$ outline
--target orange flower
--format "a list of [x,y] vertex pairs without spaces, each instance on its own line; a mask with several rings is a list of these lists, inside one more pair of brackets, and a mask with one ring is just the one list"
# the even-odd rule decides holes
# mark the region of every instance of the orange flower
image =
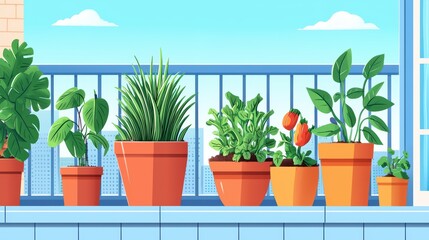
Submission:
[[311,133],[308,129],[307,119],[301,119],[299,124],[297,125],[296,130],[294,136],[294,144],[300,147],[304,146],[310,141],[311,137]]
[[290,131],[291,130],[294,128],[298,120],[299,114],[300,116],[300,111],[296,109],[292,109],[287,113],[286,113],[283,119],[282,124],[284,128]]

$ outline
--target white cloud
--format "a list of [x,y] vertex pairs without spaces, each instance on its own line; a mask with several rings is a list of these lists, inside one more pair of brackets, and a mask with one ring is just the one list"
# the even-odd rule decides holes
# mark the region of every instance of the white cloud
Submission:
[[316,24],[307,26],[298,30],[377,30],[379,29],[375,24],[371,23],[366,23],[360,16],[344,11],[338,11],[332,15],[330,19],[326,22],[322,21],[317,22]]
[[52,25],[54,26],[82,26],[103,27],[115,27],[119,26],[115,24],[102,19],[96,11],[91,9],[87,9],[82,11],[78,14],[74,15],[70,18],[66,18],[61,20],[59,20]]

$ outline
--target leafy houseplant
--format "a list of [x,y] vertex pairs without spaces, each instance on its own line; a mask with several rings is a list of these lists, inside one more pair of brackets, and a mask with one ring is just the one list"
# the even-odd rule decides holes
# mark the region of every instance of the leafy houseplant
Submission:
[[[104,147],[104,155],[108,152],[109,146],[108,142],[101,132],[107,121],[109,110],[108,102],[104,98],[99,98],[94,91],[94,97],[85,103],[85,94],[84,90],[73,87],[64,92],[57,101],[55,106],[57,110],[75,109],[77,113],[77,123],[67,117],[60,117],[51,127],[48,136],[48,145],[51,147],[57,147],[60,143],[65,142],[67,148],[72,156],[78,158],[79,162],[78,166],[72,166],[61,168],[63,183],[64,201],[65,205],[99,205],[101,176],[103,171],[103,167],[93,167],[89,166],[88,155],[88,141],[90,140],[96,148]],[[71,131],[75,126],[75,132]]]
[[0,58],[0,146],[2,146],[0,164],[0,201],[0,205],[20,205],[21,177],[24,166],[23,163],[29,156],[30,146],[38,141],[40,124],[38,117],[30,112],[36,112],[42,109],[46,109],[50,104],[50,93],[48,89],[49,83],[47,77],[42,77],[43,73],[36,66],[32,66],[33,58],[33,48],[27,47],[27,43],[19,44],[19,40],[13,40],[11,48],[3,50],[3,58]]
[[[371,162],[373,155],[374,144],[383,144],[374,131],[368,127],[363,125],[364,121],[369,121],[373,127],[386,132],[390,131],[387,125],[381,118],[371,114],[385,110],[393,106],[392,102],[378,94],[383,85],[383,82],[376,85],[366,91],[368,81],[379,73],[382,69],[384,65],[384,55],[378,55],[372,58],[365,66],[363,70],[363,74],[364,80],[362,88],[351,88],[346,92],[345,88],[346,84],[346,79],[350,71],[352,62],[352,53],[350,49],[342,54],[336,61],[332,68],[332,77],[335,82],[339,84],[340,91],[334,94],[332,98],[329,93],[320,89],[307,89],[312,102],[319,111],[326,114],[332,114],[332,120],[329,124],[313,129],[312,133],[318,136],[327,137],[339,135],[338,139],[339,143],[323,143],[319,144],[319,156],[321,160],[324,186],[327,205],[367,205],[370,180]],[[347,100],[359,99],[362,103],[362,108],[357,119],[354,110],[347,104]],[[334,110],[334,102],[338,102],[342,111],[342,118]],[[361,143],[361,137],[362,133],[369,143]],[[364,112],[370,113],[369,117],[362,118]],[[353,174],[344,174],[344,172],[350,172]]]
[[[209,163],[214,175],[216,186],[221,200],[224,205],[260,205],[263,200],[269,184],[269,168],[272,161],[266,161],[268,155],[275,154],[268,149],[275,147],[276,141],[268,136],[275,135],[278,133],[278,128],[271,126],[267,126],[268,118],[274,114],[273,109],[265,113],[258,110],[258,106],[263,99],[259,94],[245,104],[240,98],[227,91],[226,96],[230,104],[222,107],[222,114],[213,109],[209,109],[209,113],[213,117],[207,121],[207,126],[213,126],[217,129],[213,134],[217,137],[208,144],[220,154],[211,158]],[[233,178],[229,177],[232,175],[236,176]]]
[[[380,206],[405,206],[407,202],[407,197],[408,181],[409,177],[405,170],[410,170],[410,164],[408,160],[408,153],[404,151],[402,157],[391,157],[385,156],[381,157],[378,161],[378,165],[383,168],[386,176],[382,177],[377,177],[377,181],[379,192],[379,198]],[[393,156],[396,152],[390,148],[388,150],[389,155]]]
[[114,146],[129,205],[180,205],[185,174],[188,152],[188,143],[183,140],[190,126],[182,127],[188,118],[187,111],[195,104],[191,101],[195,96],[185,97],[183,93],[185,87],[179,85],[182,75],[172,75],[168,74],[169,62],[163,67],[162,54],[157,72],[154,72],[154,66],[152,60],[149,69],[149,73],[144,73],[142,67],[137,60],[138,66],[135,70],[134,76],[127,76],[128,85],[119,89],[122,95],[120,106],[124,115],[118,118],[121,125],[115,125],[118,130],[119,134]]
[[[273,156],[273,161],[275,166],[271,166],[270,173],[273,191],[278,206],[312,206],[317,193],[318,180],[319,176],[319,168],[316,160],[310,157],[312,150],[302,152],[300,148],[304,146],[310,141],[312,128],[308,129],[307,121],[302,116],[298,110],[292,108],[284,117],[284,123],[288,123],[292,122],[294,124],[283,124],[286,130],[290,131],[289,136],[281,132],[280,133],[282,139],[277,147],[284,146],[285,154],[280,150],[276,151]],[[296,127],[295,127],[296,121],[288,121],[289,116],[294,112],[302,118]],[[295,128],[295,133],[293,130]]]

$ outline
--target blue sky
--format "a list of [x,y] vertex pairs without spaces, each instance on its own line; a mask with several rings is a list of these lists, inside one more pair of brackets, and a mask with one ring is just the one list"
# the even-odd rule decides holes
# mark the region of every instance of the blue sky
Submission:
[[[36,51],[35,63],[41,64],[133,64],[135,54],[144,63],[152,56],[158,56],[160,47],[173,64],[332,64],[336,57],[348,48],[352,48],[354,63],[363,64],[371,57],[380,53],[386,53],[386,63],[394,64],[399,62],[399,2],[390,0],[302,0],[298,1],[284,0],[245,1],[219,0],[215,1],[185,0],[144,1],[116,0],[40,0],[25,2],[25,39]],[[310,31],[298,30],[322,21],[327,21],[340,10],[360,16],[366,23],[373,23],[379,30],[360,30]],[[56,22],[80,13],[87,9],[93,9],[106,22],[117,25],[113,27],[78,27],[52,26]]]

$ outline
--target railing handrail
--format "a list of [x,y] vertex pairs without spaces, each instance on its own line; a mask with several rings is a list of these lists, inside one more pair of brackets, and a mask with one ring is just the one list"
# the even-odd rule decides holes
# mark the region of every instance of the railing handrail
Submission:
[[[179,72],[188,75],[330,75],[332,67],[331,65],[169,65],[169,71],[174,73]],[[48,75],[52,74],[57,75],[107,75],[130,74],[134,73],[133,65],[38,65],[40,69],[44,74]],[[385,65],[379,75],[399,75],[399,65]],[[363,65],[353,65],[350,72],[351,75],[360,75],[364,67]],[[149,70],[149,65],[142,65],[143,71],[148,72]],[[157,70],[158,65],[154,65],[154,70]]]

